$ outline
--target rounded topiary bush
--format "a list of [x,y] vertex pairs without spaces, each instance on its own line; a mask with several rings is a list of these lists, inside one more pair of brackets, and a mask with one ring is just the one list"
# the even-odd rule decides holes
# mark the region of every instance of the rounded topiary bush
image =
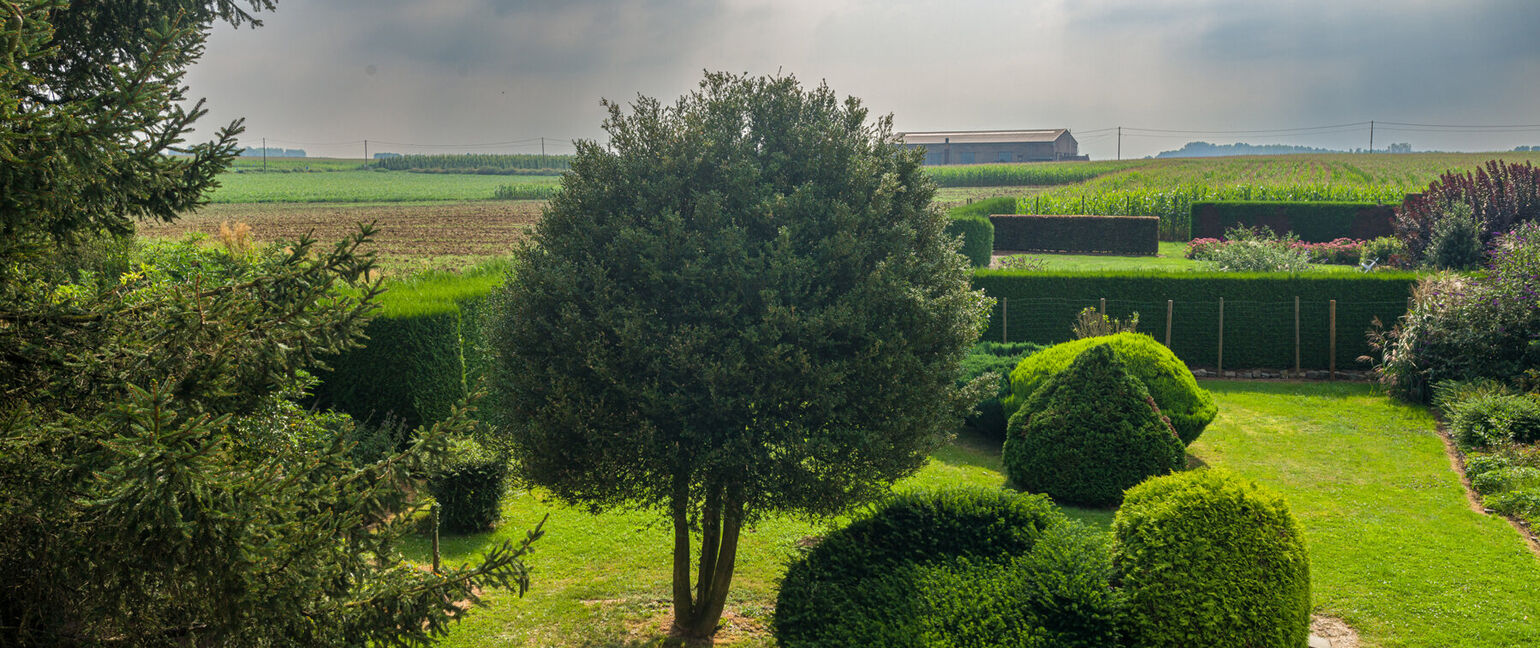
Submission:
[[470,533],[488,530],[500,519],[502,498],[506,490],[508,470],[507,457],[483,449],[474,442],[458,444],[451,452],[450,458],[429,479],[428,486],[438,505],[440,529],[453,533]]
[[1117,642],[1118,597],[1109,584],[1111,563],[1105,535],[1087,531],[1058,512],[1045,498],[982,489],[897,495],[874,512],[830,534],[790,567],[781,585],[773,625],[774,634],[782,647],[1019,645],[1110,646]]
[[1144,383],[1162,412],[1169,420],[1184,444],[1193,443],[1218,412],[1211,394],[1198,386],[1192,373],[1180,359],[1166,347],[1147,335],[1135,333],[1120,333],[1114,335],[1086,338],[1056,345],[1033,354],[1022,360],[1010,375],[1012,394],[1003,401],[1004,413],[1009,419],[1051,377],[1069,367],[1076,357],[1092,347],[1109,346],[1117,353],[1129,372]]
[[1052,376],[1010,420],[1003,452],[1005,472],[1016,485],[1030,492],[1043,493],[1062,503],[1100,506],[1117,504],[1122,498],[1123,491],[1151,477],[1180,469],[1184,464],[1184,446],[1160,411],[1144,385],[1127,371],[1109,345],[1096,345],[1078,356],[1069,368]]
[[1299,648],[1306,645],[1310,618],[1310,583],[1307,556],[1298,527],[1282,497],[1222,470],[1203,469],[1152,479],[1128,491],[1114,521],[1114,563],[1118,582],[1127,605],[1124,628],[1129,644],[1146,648],[1243,645],[1254,648]]

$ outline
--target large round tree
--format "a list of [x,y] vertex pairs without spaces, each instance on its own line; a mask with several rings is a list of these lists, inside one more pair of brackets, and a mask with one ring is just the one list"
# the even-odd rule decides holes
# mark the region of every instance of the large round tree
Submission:
[[794,78],[707,74],[698,89],[670,105],[642,96],[627,108],[606,101],[608,142],[579,141],[573,165],[502,291],[489,336],[496,356],[489,407],[509,440],[517,473],[567,502],[593,507],[644,506],[670,516],[673,527],[674,633],[689,638],[710,638],[723,611],[741,528],[767,512],[832,515],[882,494],[892,481],[917,471],[970,405],[955,383],[959,361],[980,332],[987,306],[983,294],[970,290],[967,263],[930,202],[935,188],[921,168],[921,152],[903,150],[887,118],[872,120],[856,98],[840,99],[824,85],[807,90]]

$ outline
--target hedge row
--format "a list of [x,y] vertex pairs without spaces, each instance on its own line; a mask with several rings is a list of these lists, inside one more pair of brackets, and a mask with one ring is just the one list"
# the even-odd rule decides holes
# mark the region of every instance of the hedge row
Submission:
[[951,220],[947,229],[948,235],[963,236],[962,252],[974,267],[986,267],[990,265],[995,247],[995,230],[989,219],[990,214],[1010,211],[1015,208],[1015,198],[1004,197],[986,199],[955,207],[948,211],[948,215]]
[[1128,255],[1154,255],[1158,253],[1159,219],[1155,217],[1121,216],[1055,216],[1002,214],[988,217],[995,229],[995,248],[1001,250],[1112,253]]
[[1346,202],[1218,201],[1193,203],[1190,238],[1221,238],[1226,230],[1239,226],[1252,227],[1265,226],[1280,234],[1292,232],[1305,242],[1327,242],[1340,238],[1365,240],[1393,235],[1394,207],[1372,203]]
[[387,285],[387,291],[379,298],[380,310],[366,327],[364,345],[327,360],[330,369],[317,372],[320,383],[313,394],[316,406],[344,411],[358,420],[380,421],[390,416],[412,427],[442,420],[467,393],[467,385],[474,385],[485,368],[480,321],[487,295],[501,280],[507,265],[494,263],[459,274],[430,273]]
[[1223,366],[1227,368],[1264,368],[1293,369],[1295,349],[1295,297],[1299,298],[1299,352],[1302,369],[1327,369],[1330,365],[1330,300],[1336,300],[1336,368],[1363,369],[1357,358],[1372,353],[1365,336],[1375,319],[1390,327],[1405,312],[1411,288],[1418,277],[1412,273],[1297,275],[1274,273],[1025,272],[978,270],[972,284],[997,300],[983,340],[1051,344],[1073,339],[1072,324],[1077,313],[1106,299],[1106,314],[1121,319],[1140,312],[1140,331],[1165,342],[1166,300],[1173,300],[1170,348],[1190,366],[1214,367],[1219,364],[1220,300],[1224,299]]

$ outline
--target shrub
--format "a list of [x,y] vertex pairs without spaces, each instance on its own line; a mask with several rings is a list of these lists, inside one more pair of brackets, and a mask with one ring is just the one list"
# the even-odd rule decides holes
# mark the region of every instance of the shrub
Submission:
[[1114,505],[1122,499],[1123,491],[1152,476],[1164,474],[1182,467],[1184,460],[1183,444],[1142,383],[1127,371],[1110,345],[1095,345],[1079,355],[1067,369],[1049,378],[1010,420],[1003,452],[1005,471],[1013,482],[1029,492],[1044,493],[1063,503],[1098,506]]
[[1115,576],[1128,602],[1125,631],[1129,644],[1146,648],[1243,645],[1256,648],[1298,648],[1306,644],[1311,608],[1308,560],[1299,529],[1282,497],[1222,470],[1204,469],[1152,479],[1129,490],[1113,522]]
[[1003,401],[1005,415],[1009,418],[1052,376],[1068,368],[1077,357],[1090,348],[1106,345],[1114,350],[1127,371],[1142,382],[1183,442],[1190,445],[1218,413],[1212,395],[1198,386],[1187,366],[1168,349],[1147,335],[1131,333],[1121,333],[1113,336],[1081,339],[1056,345],[1025,358],[1011,373],[1011,395]]
[[1041,271],[1046,268],[1046,262],[1043,258],[1026,255],[1009,255],[1001,258],[1000,263],[1000,269],[1016,271],[1027,271],[1032,272]]
[[437,502],[441,528],[452,533],[470,533],[488,530],[500,519],[502,498],[506,490],[508,465],[506,457],[488,451],[475,441],[462,440],[453,447],[445,463],[437,469],[429,481],[429,489]]
[[871,513],[834,532],[790,566],[781,585],[772,628],[779,644],[786,647],[1008,645],[1100,646],[1116,644],[1117,596],[1106,583],[1110,568],[1105,541],[1066,518],[1044,498],[981,489],[899,494]]
[[1029,250],[1063,252],[1094,252],[1152,256],[1158,253],[1159,219],[1154,217],[1130,216],[1053,216],[1000,214],[989,217],[995,228],[995,247],[1002,250]]
[[1207,237],[1202,238],[1197,238],[1190,240],[1184,253],[1184,257],[1188,259],[1194,259],[1207,258],[1207,255],[1214,249],[1225,244],[1220,238]]
[[1364,262],[1373,261],[1377,266],[1394,267],[1400,266],[1405,255],[1405,246],[1399,239],[1389,236],[1385,236],[1372,239],[1364,243],[1360,250],[1360,260]]
[[1319,243],[1339,239],[1364,239],[1393,234],[1394,207],[1371,203],[1335,202],[1239,201],[1194,202],[1191,208],[1192,238],[1215,237],[1234,227],[1264,227],[1276,232],[1294,232],[1304,241]]
[[1300,242],[1296,243],[1295,247],[1306,251],[1311,263],[1339,265],[1356,265],[1360,263],[1364,241],[1346,238],[1340,238],[1325,242],[1314,243]]
[[1511,395],[1515,393],[1512,389],[1500,382],[1485,377],[1469,380],[1445,380],[1433,385],[1431,404],[1447,418],[1451,418],[1471,400],[1481,396]]
[[947,234],[962,237],[961,253],[968,258],[972,267],[987,267],[992,263],[994,246],[994,227],[986,217],[978,216],[967,216],[963,217],[953,216],[947,227]]
[[1309,269],[1310,251],[1297,246],[1298,239],[1290,235],[1278,236],[1263,228],[1255,230],[1236,228],[1226,232],[1225,243],[1205,248],[1197,260],[1209,262],[1213,269],[1226,272],[1285,272],[1298,273]]
[[1532,525],[1540,523],[1540,488],[1529,488],[1502,492],[1482,499],[1484,506],[1501,515],[1519,518]]
[[958,385],[965,385],[981,375],[992,372],[999,375],[998,389],[975,407],[974,412],[964,421],[981,433],[997,441],[1004,441],[1007,422],[1001,400],[1010,394],[1009,374],[1022,358],[1044,348],[1039,345],[1028,343],[979,343],[962,360]]
[[1475,491],[1483,495],[1493,495],[1513,490],[1540,488],[1540,469],[1527,466],[1514,466],[1489,470],[1472,476],[1472,486]]
[[1114,319],[1100,312],[1097,308],[1087,307],[1077,314],[1072,330],[1077,339],[1106,336],[1126,332],[1132,333],[1137,332],[1139,321],[1139,314],[1135,311],[1129,318],[1122,320]]
[[1476,220],[1469,205],[1457,202],[1433,226],[1426,262],[1429,267],[1439,270],[1469,270],[1481,266],[1483,259],[1481,227]]
[[1462,448],[1483,449],[1514,443],[1525,444],[1540,441],[1540,398],[1530,395],[1511,395],[1499,394],[1477,396],[1462,402],[1455,410],[1450,422],[1453,436]]
[[1510,385],[1524,382],[1527,373],[1540,369],[1540,288],[1540,224],[1528,223],[1496,242],[1486,273],[1474,276],[1440,275],[1423,279],[1413,291],[1413,309],[1390,331],[1370,338],[1380,355],[1375,371],[1380,381],[1393,393],[1419,402],[1430,397],[1428,386],[1446,380],[1493,379]]
[[1540,219],[1540,169],[1527,162],[1520,163],[1492,160],[1471,172],[1450,172],[1431,183],[1425,192],[1408,196],[1398,213],[1395,222],[1395,234],[1405,246],[1410,265],[1421,265],[1428,255],[1434,239],[1435,226],[1449,214],[1453,206],[1463,203],[1470,207],[1481,237],[1478,249],[1484,248],[1499,235],[1513,230],[1516,226]]

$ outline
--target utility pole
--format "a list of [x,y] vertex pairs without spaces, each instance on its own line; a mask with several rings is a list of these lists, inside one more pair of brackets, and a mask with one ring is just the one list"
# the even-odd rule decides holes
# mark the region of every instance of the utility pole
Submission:
[[262,149],[263,169],[264,174],[267,169],[267,149],[266,140],[264,136],[262,139]]
[[545,145],[545,139],[543,136],[540,138],[541,146],[541,162],[542,168],[548,168],[546,160]]
[[364,153],[363,160],[365,165],[367,165],[369,157],[368,150],[368,141],[366,138],[363,142],[364,146]]
[[1370,122],[1369,147],[1369,152],[1372,153],[1374,152],[1374,129],[1375,123],[1372,119]]
[[1122,128],[1120,125],[1117,129],[1117,158],[1120,162],[1121,158],[1121,134]]

